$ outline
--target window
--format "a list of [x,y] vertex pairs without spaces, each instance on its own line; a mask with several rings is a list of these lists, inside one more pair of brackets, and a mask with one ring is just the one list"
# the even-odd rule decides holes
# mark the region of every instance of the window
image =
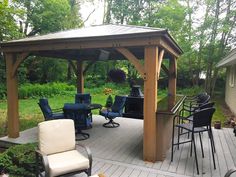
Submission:
[[236,70],[235,65],[234,65],[230,67],[229,78],[229,85],[230,87],[234,87],[234,86],[235,82],[234,84],[235,80],[235,68]]

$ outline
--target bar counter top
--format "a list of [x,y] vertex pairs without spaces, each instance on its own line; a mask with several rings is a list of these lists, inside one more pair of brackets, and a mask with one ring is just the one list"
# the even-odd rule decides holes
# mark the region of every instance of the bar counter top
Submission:
[[162,99],[159,102],[158,100],[157,109],[157,114],[170,114],[172,115],[176,113],[182,104],[186,96],[182,95],[176,95],[176,97],[175,98],[171,96],[167,96]]

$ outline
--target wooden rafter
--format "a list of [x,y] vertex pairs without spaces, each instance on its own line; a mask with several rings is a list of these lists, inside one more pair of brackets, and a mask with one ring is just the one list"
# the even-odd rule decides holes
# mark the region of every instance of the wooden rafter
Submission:
[[160,46],[162,47],[167,51],[173,56],[176,58],[178,58],[180,54],[176,52],[173,48],[173,47],[170,46],[166,41],[162,40],[160,40]]
[[97,60],[92,60],[94,61],[89,62],[83,71],[84,76],[85,75],[87,71]]
[[24,52],[24,53],[17,54],[17,58],[13,65],[12,72],[12,77],[16,75],[17,71],[17,70],[20,65],[29,55],[29,53],[28,52]]
[[135,67],[139,73],[142,77],[143,78],[145,79],[146,75],[145,77],[145,72],[144,67],[140,62],[134,55],[134,54],[131,53],[128,49],[124,48],[116,48],[116,50],[126,57]]
[[169,71],[165,65],[163,63],[161,66],[162,70],[163,69],[167,76],[169,76]]
[[158,63],[157,74],[157,78],[159,81],[160,72],[163,59],[164,53],[164,49],[162,49],[160,53],[158,59]]

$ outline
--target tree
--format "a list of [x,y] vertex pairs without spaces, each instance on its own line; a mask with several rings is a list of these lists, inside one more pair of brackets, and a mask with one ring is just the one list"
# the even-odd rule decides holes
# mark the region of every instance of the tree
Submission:
[[[20,14],[20,11],[17,9],[9,5],[7,0],[3,0],[3,2],[0,2],[0,42],[12,39],[16,39],[20,37],[21,37],[18,26],[16,25],[14,17],[15,16]],[[1,53],[0,54],[0,83],[4,83],[6,78],[5,77],[5,62]]]

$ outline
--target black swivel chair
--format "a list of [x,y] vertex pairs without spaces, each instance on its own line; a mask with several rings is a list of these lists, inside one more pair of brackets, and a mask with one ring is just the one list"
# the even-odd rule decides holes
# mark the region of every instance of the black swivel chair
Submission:
[[45,98],[41,98],[40,100],[39,98],[39,102],[38,104],[44,116],[45,120],[59,119],[63,119],[64,117],[64,115],[61,108],[59,109],[51,109],[50,105],[49,104],[47,99]]
[[120,126],[119,123],[116,122],[115,123],[113,119],[117,117],[121,117],[123,112],[124,104],[125,106],[126,97],[120,96],[115,96],[115,100],[111,108],[112,109],[104,109],[100,110],[100,115],[104,116],[106,119],[110,119],[109,120],[108,122],[103,124],[104,127],[109,128],[115,128]]
[[[201,147],[202,155],[204,157],[203,147],[202,143],[201,134],[203,132],[208,132],[209,137],[211,145],[211,150],[213,159],[214,169],[216,169],[215,161],[214,152],[213,138],[211,130],[210,131],[212,117],[215,111],[215,108],[206,108],[193,113],[191,116],[193,117],[193,120],[188,123],[178,124],[175,125],[175,119],[179,117],[177,116],[176,115],[174,119],[173,120],[172,140],[171,157],[171,161],[173,161],[173,148],[175,145],[179,146],[181,144],[187,143],[191,143],[191,148],[190,155],[192,155],[192,143],[194,147],[195,159],[195,161],[197,169],[197,173],[199,174],[198,162],[197,157],[195,141],[195,134],[198,133],[199,135]],[[184,129],[191,133],[191,140],[184,141],[180,142],[180,136],[179,132],[181,131],[178,131],[178,142],[176,143],[174,141],[174,132],[176,126],[178,129]]]

